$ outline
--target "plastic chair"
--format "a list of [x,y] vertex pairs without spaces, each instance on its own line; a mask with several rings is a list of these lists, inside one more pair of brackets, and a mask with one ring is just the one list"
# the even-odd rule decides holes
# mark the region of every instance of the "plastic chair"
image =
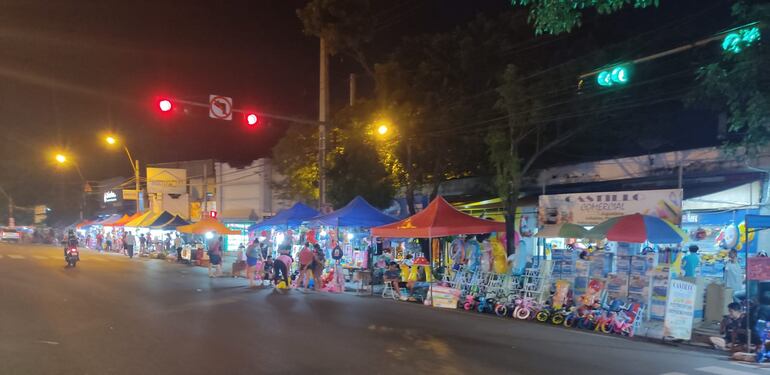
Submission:
[[382,293],[382,298],[391,298],[397,301],[398,297],[395,291],[392,286],[392,283],[389,281],[385,281],[384,286]]

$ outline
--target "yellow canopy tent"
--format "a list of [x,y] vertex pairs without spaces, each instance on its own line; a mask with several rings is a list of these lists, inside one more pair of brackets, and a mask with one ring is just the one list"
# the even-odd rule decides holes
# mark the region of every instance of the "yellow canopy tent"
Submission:
[[230,229],[217,220],[208,217],[196,223],[177,227],[177,231],[182,233],[199,234],[213,233],[221,235],[240,235],[241,231]]
[[123,225],[126,227],[139,227],[142,225],[139,225],[143,220],[150,216],[154,215],[152,211],[148,211],[144,213],[143,213],[139,216],[128,222]]

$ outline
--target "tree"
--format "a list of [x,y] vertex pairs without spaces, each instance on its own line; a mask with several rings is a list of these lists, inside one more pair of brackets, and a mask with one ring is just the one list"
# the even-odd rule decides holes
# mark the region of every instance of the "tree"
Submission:
[[632,5],[636,8],[644,8],[652,6],[658,6],[660,0],[568,0],[564,1],[542,0],[511,0],[512,5],[530,6],[528,21],[534,24],[536,34],[558,34],[572,31],[575,28],[581,26],[582,12],[587,9],[593,8],[600,14],[610,14],[619,11],[628,5]]
[[[731,147],[744,146],[750,154],[756,153],[758,149],[770,142],[770,72],[765,65],[770,58],[770,49],[766,43],[753,43],[738,53],[725,52],[721,60],[701,67],[698,71],[698,85],[692,98],[698,103],[704,103],[728,113],[728,124],[732,137],[728,138],[727,145]],[[770,20],[770,4],[749,4],[743,0],[733,5],[732,14],[740,24],[759,21],[758,25],[767,25]]]
[[313,205],[317,204],[319,199],[317,186],[318,180],[317,152],[318,148],[318,135],[314,128],[304,125],[291,125],[285,135],[272,149],[272,155],[277,171],[284,177],[276,186],[284,199],[300,200]]
[[304,8],[297,10],[297,14],[303,24],[303,30],[305,34],[324,39],[332,56],[340,52],[350,57],[359,64],[369,77],[374,77],[374,70],[368,61],[364,52],[364,47],[373,39],[375,27],[371,5],[368,0],[312,0]]

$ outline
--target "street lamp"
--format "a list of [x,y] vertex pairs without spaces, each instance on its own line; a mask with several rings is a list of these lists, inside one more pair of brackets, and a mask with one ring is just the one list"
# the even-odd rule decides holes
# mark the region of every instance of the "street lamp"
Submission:
[[80,220],[82,221],[84,219],[85,201],[86,201],[85,192],[87,181],[84,176],[79,166],[76,162],[72,160],[62,153],[57,153],[54,155],[54,159],[59,165],[64,165],[68,163],[73,165],[79,176],[83,184],[83,189],[81,195]]
[[[135,183],[136,199],[136,211],[137,213],[142,211],[140,201],[141,192],[140,189],[140,169],[139,160],[135,160],[133,159],[129,150],[125,144],[122,144],[124,150],[128,158],[132,168],[134,172]],[[112,146],[118,144],[118,140],[117,137],[109,135],[104,139],[107,144]]]

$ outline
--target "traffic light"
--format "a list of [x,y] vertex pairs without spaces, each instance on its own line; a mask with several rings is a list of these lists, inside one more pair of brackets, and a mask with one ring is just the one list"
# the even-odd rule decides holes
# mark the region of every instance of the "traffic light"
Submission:
[[736,54],[742,52],[747,47],[748,47],[760,39],[761,35],[759,27],[754,23],[735,30],[726,34],[722,41],[722,48],[724,51]]
[[245,116],[246,121],[249,126],[252,126],[256,125],[259,121],[259,117],[254,113],[247,113]]
[[603,70],[597,74],[597,82],[599,86],[607,87],[626,84],[630,78],[630,67],[626,65],[619,65]]
[[158,108],[159,108],[161,112],[168,112],[172,110],[173,109],[173,105],[171,100],[164,98],[158,100]]

